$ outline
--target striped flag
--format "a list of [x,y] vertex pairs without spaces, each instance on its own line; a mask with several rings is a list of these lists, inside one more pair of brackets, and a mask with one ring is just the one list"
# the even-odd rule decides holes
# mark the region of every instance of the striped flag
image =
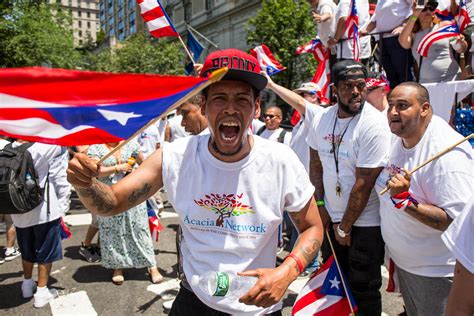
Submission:
[[315,58],[318,62],[318,67],[312,80],[312,82],[315,82],[321,89],[319,97],[320,97],[322,103],[330,104],[328,97],[329,97],[330,73],[330,67],[329,63],[330,55],[330,50],[323,47],[322,43],[319,43],[315,48],[313,54]]
[[317,45],[320,43],[322,44],[319,38],[314,38],[316,39],[312,39],[310,43],[305,44],[298,47],[295,53],[298,55],[305,53],[313,53],[316,46]]
[[250,51],[250,54],[255,57],[258,61],[262,70],[265,70],[269,76],[271,76],[282,71],[286,69],[286,67],[282,66],[276,59],[268,47],[264,44],[256,47]]
[[35,67],[0,69],[0,134],[31,141],[68,146],[115,142],[128,138],[149,122],[194,92],[204,88],[208,79],[195,77],[130,74],[120,74]]
[[303,316],[312,315],[316,316],[347,315],[351,315],[351,305],[353,311],[358,311],[353,298],[349,291],[349,299],[347,298],[337,266],[333,256],[331,256],[318,270],[315,274],[313,274],[298,295],[293,306],[292,311],[292,316]]
[[466,1],[464,0],[460,0],[459,11],[458,15],[456,16],[456,20],[461,34],[462,33],[463,33],[465,29],[471,22],[468,11],[467,12]]
[[158,38],[166,36],[179,37],[179,33],[177,32],[159,0],[137,0],[141,10],[141,14],[152,36]]
[[423,38],[418,46],[417,51],[422,57],[427,57],[430,48],[433,43],[441,39],[455,37],[460,35],[460,31],[458,26],[456,22],[452,21],[451,23],[443,27],[441,27],[426,34]]
[[359,29],[359,22],[357,10],[355,0],[351,0],[350,7],[350,13],[346,20],[345,31],[344,31],[348,39],[352,38],[353,42],[353,59],[359,62],[360,58],[360,54]]
[[155,207],[148,200],[146,201],[147,207],[148,218],[150,233],[151,235],[153,240],[158,241],[159,239],[159,232],[163,230],[163,226],[159,220],[157,213],[157,208]]

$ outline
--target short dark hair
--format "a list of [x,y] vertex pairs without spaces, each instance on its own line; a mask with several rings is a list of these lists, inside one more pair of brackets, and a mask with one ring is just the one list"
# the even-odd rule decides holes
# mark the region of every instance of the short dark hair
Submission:
[[[409,82],[404,82],[399,84],[394,88],[403,87],[410,87],[415,89],[417,93],[416,94],[416,98],[420,105],[426,102],[430,105],[430,99],[428,90],[422,85],[420,83],[407,81]],[[392,90],[389,95],[390,95],[393,90]]]

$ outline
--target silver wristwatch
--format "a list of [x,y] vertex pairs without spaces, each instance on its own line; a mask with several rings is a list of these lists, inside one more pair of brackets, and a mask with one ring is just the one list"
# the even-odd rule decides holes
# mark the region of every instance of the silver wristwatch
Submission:
[[339,223],[336,227],[336,231],[338,235],[342,238],[344,238],[349,235],[350,235],[351,231],[351,230],[348,232],[347,233],[342,230],[339,225]]

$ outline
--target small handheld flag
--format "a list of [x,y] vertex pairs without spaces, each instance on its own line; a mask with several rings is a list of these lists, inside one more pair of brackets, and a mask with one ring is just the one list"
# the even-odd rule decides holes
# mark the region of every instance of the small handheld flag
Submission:
[[350,13],[346,21],[345,29],[345,33],[348,39],[353,38],[353,59],[359,62],[360,58],[360,53],[359,30],[359,22],[357,10],[355,0],[351,0],[350,7]]
[[317,46],[320,42],[322,46],[322,43],[319,38],[314,38],[316,39],[312,39],[311,42],[300,46],[297,48],[295,53],[298,55],[305,53],[313,53],[316,46],[316,44]]
[[165,11],[162,5],[159,0],[137,0],[141,10],[141,14],[152,36],[158,38],[166,36],[179,37],[179,35]]
[[342,280],[338,270],[334,256],[331,256],[319,269],[316,273],[312,275],[297,297],[293,306],[292,313],[293,316],[313,315],[321,316],[338,315],[349,315],[354,311],[358,311],[354,300],[349,291],[349,297],[346,296],[342,282],[347,282]]
[[467,26],[471,23],[471,19],[468,12],[466,5],[466,0],[460,0],[459,11],[458,15],[456,16],[456,20],[459,27],[460,33],[463,33]]
[[426,34],[422,39],[418,46],[417,51],[422,57],[427,57],[429,52],[430,47],[437,41],[442,39],[447,38],[455,37],[460,35],[460,31],[458,26],[456,22],[452,21],[451,23],[443,27],[441,27]]
[[158,217],[156,208],[147,200],[146,205],[147,203],[148,220],[149,224],[150,232],[151,235],[153,240],[158,241],[159,239],[159,232],[163,230],[163,227],[160,222]]
[[266,71],[269,76],[271,76],[282,71],[286,69],[286,67],[282,66],[276,59],[268,47],[264,44],[256,47],[250,51],[250,54],[254,56],[259,62],[261,69]]
[[[187,46],[192,56],[194,61],[197,61],[201,55],[204,49],[204,48],[201,44],[195,37],[192,32],[188,29],[187,44]],[[194,69],[194,63],[191,61],[190,63],[186,64],[185,69],[186,74],[188,75],[192,73]]]

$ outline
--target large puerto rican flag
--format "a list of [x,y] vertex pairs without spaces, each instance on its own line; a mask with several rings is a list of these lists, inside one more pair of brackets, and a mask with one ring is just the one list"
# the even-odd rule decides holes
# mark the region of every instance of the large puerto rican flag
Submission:
[[459,27],[460,32],[463,33],[466,27],[472,22],[467,9],[466,2],[465,0],[460,0],[459,11],[458,15],[456,16],[456,20]]
[[251,55],[252,55],[258,60],[262,70],[265,70],[268,75],[271,76],[280,72],[287,68],[283,66],[279,63],[271,52],[269,48],[264,44],[256,47],[250,51]]
[[0,69],[0,134],[31,141],[67,146],[114,142],[128,138],[150,121],[165,112],[176,103],[193,93],[205,87],[208,79],[195,77],[130,74],[117,74],[35,67],[25,68]]
[[424,36],[418,46],[417,51],[421,56],[426,57],[428,56],[429,50],[433,43],[439,40],[446,38],[455,37],[460,35],[460,31],[458,26],[456,22],[452,21],[450,24],[446,25],[428,33]]
[[157,38],[166,36],[179,37],[179,34],[176,30],[167,14],[159,0],[137,0],[141,10],[141,14],[149,30],[152,35]]
[[342,283],[342,279],[333,256],[331,256],[318,270],[315,274],[313,274],[298,295],[293,306],[292,311],[292,316],[305,316],[309,315],[322,316],[340,315],[341,316],[351,315],[352,311],[358,311],[355,302],[348,288],[347,289],[349,298],[346,296],[344,287]]
[[315,58],[318,62],[318,66],[312,81],[316,83],[321,89],[319,97],[320,97],[322,103],[329,104],[329,96],[330,74],[330,64],[329,66],[330,53],[329,49],[324,47],[321,42],[315,46],[313,54]]

